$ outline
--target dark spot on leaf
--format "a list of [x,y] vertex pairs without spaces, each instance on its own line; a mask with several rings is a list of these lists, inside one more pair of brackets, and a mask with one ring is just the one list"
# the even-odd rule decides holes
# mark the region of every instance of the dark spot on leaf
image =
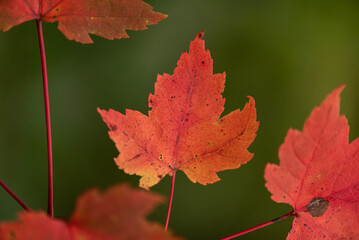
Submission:
[[12,231],[10,231],[10,235],[9,238],[10,236],[9,240],[16,240],[16,234]]
[[171,96],[172,99],[176,97],[175,96]]
[[54,9],[57,11],[59,11],[59,8]]
[[320,189],[323,190],[323,188]]
[[162,160],[163,159],[163,155],[161,154],[160,153],[159,159]]
[[204,61],[200,62],[202,63],[203,66],[205,62]]
[[307,206],[307,210],[311,215],[313,217],[319,217],[323,215],[326,211],[327,210],[329,205],[329,201],[322,198],[313,198]]
[[158,178],[163,178],[163,175],[158,175]]
[[110,125],[110,128],[112,131],[116,131],[118,129],[116,125]]

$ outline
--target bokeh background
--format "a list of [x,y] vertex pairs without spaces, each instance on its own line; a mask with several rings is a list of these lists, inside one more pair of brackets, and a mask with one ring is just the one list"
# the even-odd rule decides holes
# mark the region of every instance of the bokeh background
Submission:
[[[342,1],[228,0],[224,1],[208,0],[186,0],[178,1],[152,0],[148,2],[158,11],[168,14],[168,18],[144,31],[137,32],[129,31],[130,38],[111,41],[93,36],[95,43],[91,45],[83,45],[66,39],[57,29],[57,24],[44,23],[44,32],[48,65],[54,156],[55,216],[66,218],[71,214],[77,195],[94,185],[102,189],[120,182],[128,182],[133,186],[137,186],[139,177],[126,175],[115,166],[113,159],[118,153],[113,143],[107,135],[107,128],[96,111],[97,106],[106,109],[111,108],[124,112],[126,108],[140,110],[143,114],[148,112],[147,97],[152,93],[157,74],[172,73],[182,52],[188,50],[189,44],[201,30],[205,29],[206,48],[211,51],[215,73],[227,72],[227,80],[224,95],[226,102],[224,114],[244,106],[248,94],[256,99],[260,127],[257,138],[249,150],[255,153],[254,158],[247,164],[238,169],[218,173],[222,181],[206,186],[191,183],[182,172],[178,172],[170,224],[174,232],[189,239],[218,239],[238,232],[289,212],[290,206],[273,202],[264,185],[263,172],[267,162],[278,163],[277,151],[290,127],[301,129],[305,120],[314,106],[319,105],[326,95],[343,83],[348,84],[342,95],[341,112],[347,116],[351,127],[350,141],[359,135],[359,97],[357,93],[359,76],[359,1]],[[33,209],[47,209],[47,160],[45,127],[40,60],[35,23],[31,21],[15,27],[6,33],[0,32],[0,179],[7,184]],[[284,239],[291,228],[291,218],[244,236],[239,239]],[[4,191],[0,189],[0,220],[12,220],[22,208]],[[171,180],[168,176],[151,190],[169,196]],[[149,217],[164,224],[167,206],[163,204]]]

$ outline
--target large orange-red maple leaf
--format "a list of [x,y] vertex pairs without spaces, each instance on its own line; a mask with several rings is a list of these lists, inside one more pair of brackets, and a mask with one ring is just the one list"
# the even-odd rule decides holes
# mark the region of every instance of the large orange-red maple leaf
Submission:
[[182,170],[192,182],[197,182],[204,184],[213,183],[220,180],[215,172],[230,169],[236,169],[251,159],[253,155],[246,150],[254,140],[258,126],[255,105],[253,98],[249,97],[249,101],[241,112],[239,109],[220,119],[225,100],[221,94],[224,90],[225,74],[213,74],[213,63],[209,51],[205,51],[204,42],[201,38],[203,33],[199,33],[191,43],[189,53],[183,53],[172,76],[167,74],[157,77],[154,95],[150,94],[149,99],[149,105],[152,109],[147,116],[137,111],[127,110],[125,115],[113,110],[106,111],[98,109],[104,121],[110,129],[109,136],[115,142],[120,154],[115,160],[116,164],[127,173],[141,176],[140,187],[148,188],[156,184],[167,174],[171,175],[178,170]]
[[316,107],[306,121],[302,132],[290,129],[279,151],[280,165],[268,164],[265,170],[266,187],[273,194],[272,199],[277,202],[291,204],[296,215],[291,231],[286,239],[328,239],[332,240],[347,239],[359,239],[359,138],[349,144],[349,128],[346,117],[339,114],[340,93],[345,86],[341,86],[328,95],[320,107]]
[[14,26],[30,20],[37,19],[47,22],[59,22],[58,28],[68,39],[77,41],[83,43],[93,43],[89,35],[92,34],[109,39],[120,38],[127,38],[128,36],[125,30],[142,30],[147,29],[145,25],[152,25],[167,17],[164,14],[153,12],[151,6],[141,0],[0,0],[0,30],[6,31]]
[[169,232],[165,232],[163,226],[146,220],[145,218],[156,206],[164,201],[163,197],[159,195],[141,190],[132,189],[123,184],[112,187],[102,194],[96,189],[91,190],[80,196],[77,202],[74,213],[68,222],[58,219],[51,218],[42,212],[28,212],[19,214],[20,221],[9,223],[2,223],[0,226],[0,240],[130,240],[134,239],[145,240],[180,240],[180,238],[175,237]]

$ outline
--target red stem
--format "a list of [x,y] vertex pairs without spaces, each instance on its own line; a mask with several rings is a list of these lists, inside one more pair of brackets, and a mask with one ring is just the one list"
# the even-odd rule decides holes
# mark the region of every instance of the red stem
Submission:
[[165,227],[165,231],[167,231],[170,217],[171,210],[173,197],[174,191],[175,179],[176,171],[174,171],[172,178],[171,190],[169,202],[168,207],[166,222]]
[[267,222],[251,228],[236,234],[226,237],[220,240],[227,240],[232,239],[239,236],[243,235],[256,230],[267,226],[282,220],[295,215],[295,213],[296,212],[292,211],[291,212],[284,215],[280,217],[274,219]]
[[15,200],[21,205],[24,210],[29,211],[30,211],[30,210],[23,201],[22,202],[18,196],[17,198],[17,195],[8,188],[6,184],[1,181],[0,180],[0,184],[4,189],[5,190],[11,195],[14,199]]
[[48,215],[53,217],[54,213],[53,206],[53,171],[52,148],[51,128],[50,115],[49,96],[48,89],[48,85],[47,72],[46,61],[44,41],[43,37],[42,24],[41,19],[37,19],[36,22],[40,49],[42,69],[43,83],[43,87],[45,106],[46,124],[47,138],[48,160]]

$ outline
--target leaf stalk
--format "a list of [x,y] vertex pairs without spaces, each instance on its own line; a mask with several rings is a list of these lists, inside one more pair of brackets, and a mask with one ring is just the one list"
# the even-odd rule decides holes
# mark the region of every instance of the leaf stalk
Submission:
[[11,197],[19,203],[24,210],[29,211],[30,211],[30,210],[24,202],[12,191],[11,190],[7,185],[0,180],[0,186],[4,188],[4,190],[8,192]]
[[169,202],[168,207],[166,221],[165,227],[165,231],[167,231],[169,223],[170,215],[171,211],[172,203],[174,192],[175,181],[176,171],[173,172],[171,187],[171,190]]
[[53,166],[52,149],[52,145],[51,128],[49,98],[48,83],[47,72],[46,59],[44,41],[43,37],[42,22],[40,18],[36,20],[38,36],[40,50],[42,70],[43,82],[43,88],[45,107],[46,129],[47,135],[47,139],[48,161],[48,215],[53,217],[54,213],[53,204]]
[[221,239],[222,240],[228,240],[241,236],[250,232],[254,231],[272,224],[280,221],[289,217],[297,215],[296,214],[293,209],[292,211],[282,216],[269,221],[251,228],[248,229],[238,233]]

